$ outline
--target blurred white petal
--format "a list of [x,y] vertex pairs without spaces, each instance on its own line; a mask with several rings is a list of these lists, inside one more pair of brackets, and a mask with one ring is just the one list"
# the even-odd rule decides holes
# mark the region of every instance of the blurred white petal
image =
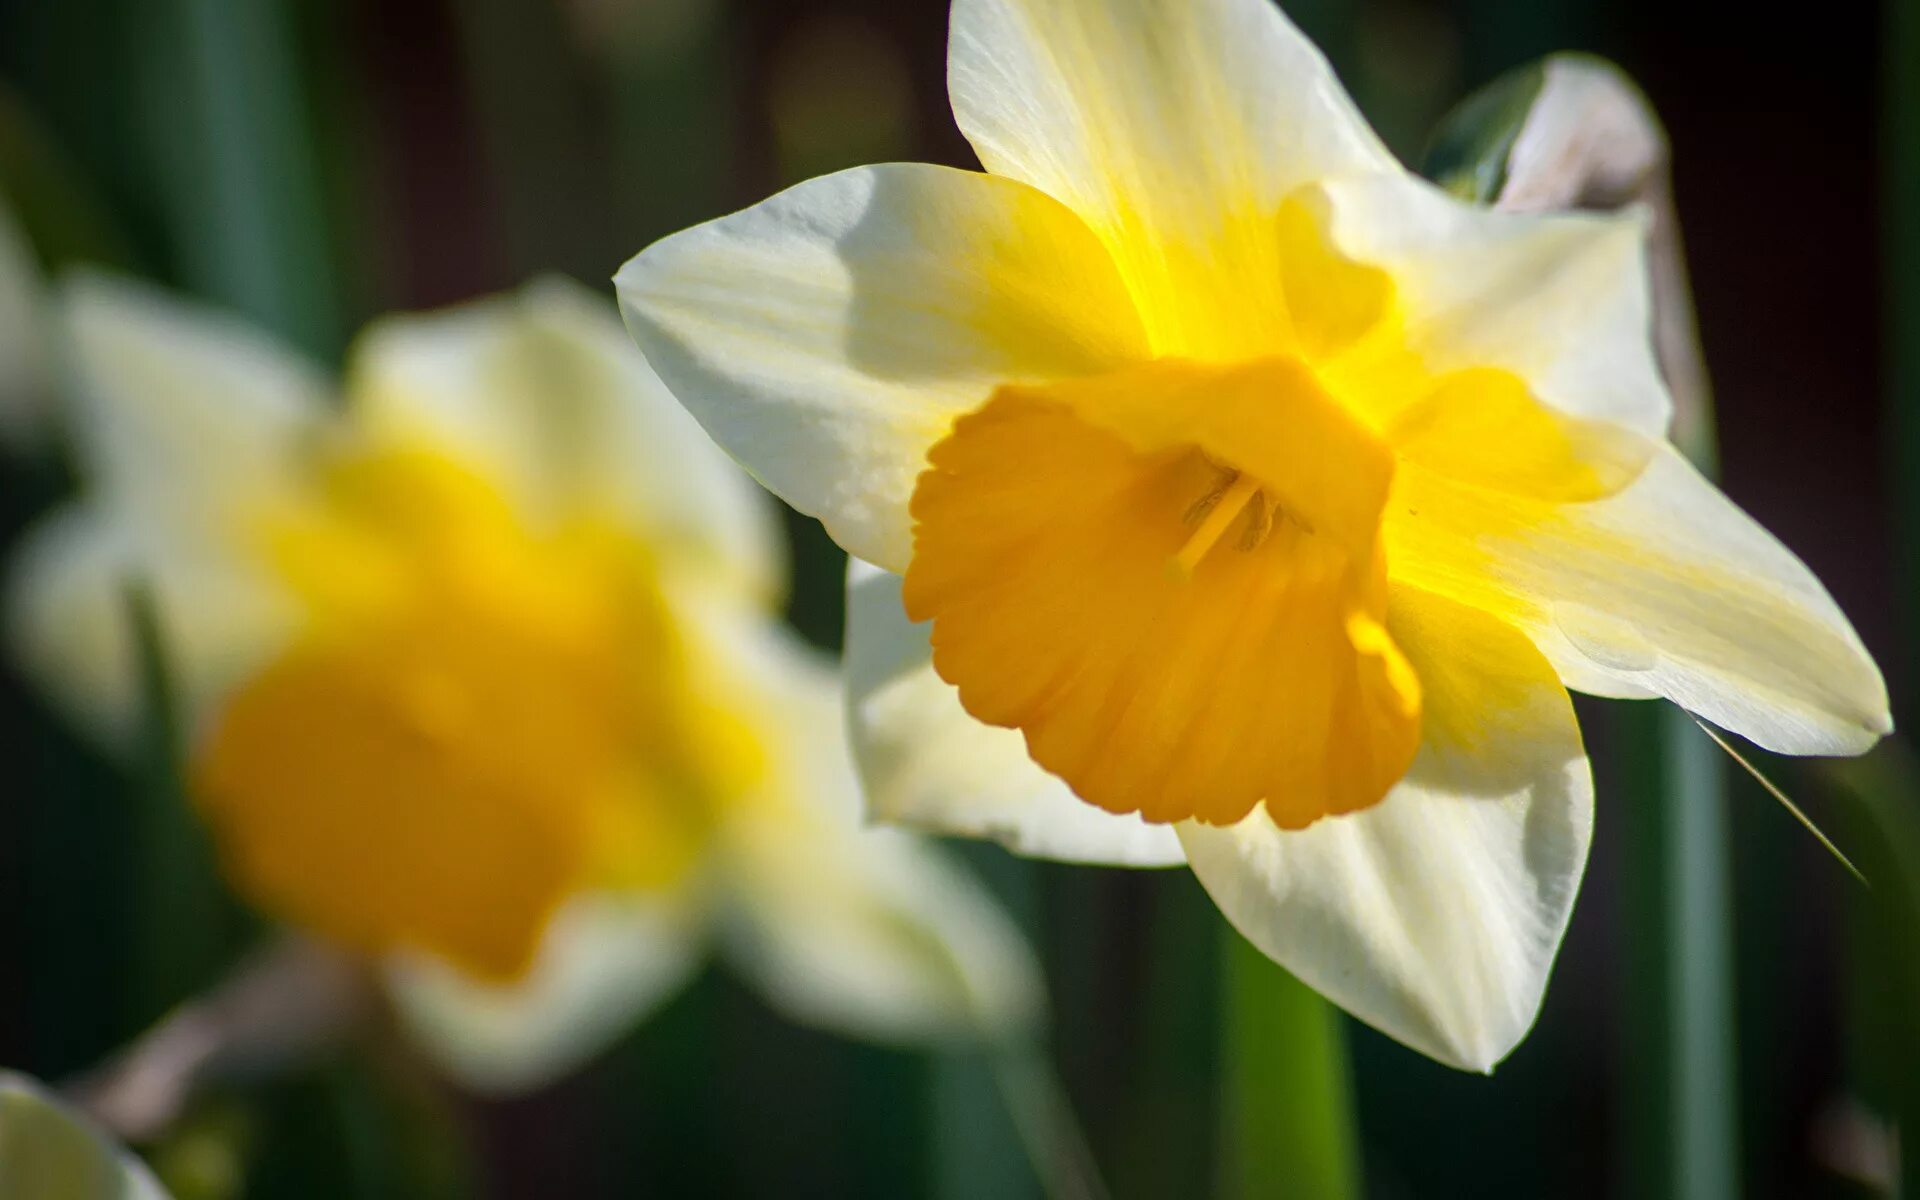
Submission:
[[554,916],[530,974],[511,986],[475,982],[435,959],[413,956],[390,960],[385,976],[396,1010],[413,1039],[450,1077],[479,1092],[508,1093],[532,1089],[569,1073],[612,1044],[679,989],[700,961],[702,949],[698,917],[687,897],[651,898],[603,893],[579,897]]
[[770,765],[768,793],[731,809],[720,868],[730,909],[724,932],[731,960],[775,1005],[797,1019],[860,1036],[894,1039],[973,1034],[1023,1027],[1043,1005],[1038,967],[1018,930],[982,885],[934,846],[905,833],[862,826],[858,786],[847,751],[838,678],[819,656],[774,627],[742,624],[717,629],[716,651],[738,672],[736,687],[758,688]]
[[239,508],[285,491],[300,455],[330,413],[325,376],[290,350],[230,314],[172,297],[156,288],[97,272],[69,276],[62,291],[61,318],[76,377],[69,426],[88,488],[135,523],[176,525],[231,521]]
[[189,719],[284,642],[298,617],[292,600],[259,557],[242,550],[245,522],[298,493],[302,455],[328,419],[322,378],[292,353],[232,318],[128,281],[89,272],[68,280],[59,311],[73,379],[66,416],[88,495],[32,527],[10,567],[6,600],[8,633],[15,655],[35,678],[97,734],[122,739],[138,727],[139,682],[127,604],[130,586],[147,585],[156,602],[168,669]]
[[622,328],[613,301],[561,277],[550,277],[515,292],[432,313],[389,316],[371,325],[354,347],[347,381],[352,416],[371,438],[421,443],[455,453],[501,483],[539,518],[608,514],[624,521],[656,550],[715,570],[762,599],[774,599],[784,590],[784,549],[770,503],[665,389]]
[[288,641],[300,618],[294,600],[256,565],[189,538],[169,543],[161,530],[140,526],[107,503],[88,502],[54,513],[33,526],[8,565],[5,599],[6,632],[14,659],[91,734],[122,746],[141,729],[143,693],[130,605],[133,588],[141,586],[154,601],[172,699],[191,725],[229,688],[246,677]]

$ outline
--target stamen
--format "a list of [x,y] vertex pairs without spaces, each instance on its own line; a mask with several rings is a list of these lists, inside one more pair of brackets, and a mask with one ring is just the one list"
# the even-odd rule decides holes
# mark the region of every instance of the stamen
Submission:
[[1183,515],[1183,524],[1198,525],[1218,504],[1239,477],[1239,472],[1230,468],[1216,467],[1216,474],[1213,486],[1190,506]]
[[[1197,566],[1239,514],[1260,493],[1257,482],[1244,473],[1235,473],[1230,484],[1215,498],[1212,492],[1189,512],[1200,511],[1203,518],[1172,561],[1173,569],[1183,577],[1191,576]],[[1260,509],[1265,513],[1264,502]]]
[[1243,552],[1250,552],[1258,548],[1272,532],[1275,515],[1275,506],[1271,505],[1263,492],[1256,492],[1248,506],[1248,523],[1243,530],[1237,548]]

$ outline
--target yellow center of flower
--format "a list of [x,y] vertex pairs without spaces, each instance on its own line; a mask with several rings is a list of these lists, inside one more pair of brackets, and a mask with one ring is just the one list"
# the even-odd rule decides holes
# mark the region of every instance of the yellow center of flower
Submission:
[[[1281,215],[1279,285],[1261,296],[1267,356],[1215,358],[1219,338],[1187,342],[1166,332],[1203,326],[1192,305],[1141,304],[1165,356],[1106,375],[1038,386],[1004,385],[934,446],[911,499],[916,538],[903,592],[910,617],[932,621],[934,665],[977,719],[1022,730],[1033,758],[1099,807],[1156,821],[1238,822],[1259,803],[1287,829],[1377,803],[1406,771],[1420,742],[1421,683],[1388,634],[1388,546],[1394,523],[1419,518],[1393,502],[1401,473],[1440,472],[1480,487],[1558,502],[1592,499],[1624,484],[1637,468],[1625,440],[1552,413],[1510,372],[1484,368],[1432,374],[1407,350],[1390,278],[1332,253],[1304,208],[1290,204]],[[1214,324],[1246,342],[1247,312]]]
[[632,538],[589,522],[535,531],[484,481],[432,454],[384,451],[342,454],[323,468],[314,506],[269,521],[271,556],[310,610],[307,634],[230,698],[199,748],[194,789],[239,886],[267,910],[370,953],[408,946],[438,954],[476,976],[504,979],[524,973],[548,918],[567,895],[589,885],[666,886],[690,868],[706,822],[699,800],[717,787],[718,757],[739,764],[741,745],[702,750],[713,729],[687,702],[680,654],[647,554]]

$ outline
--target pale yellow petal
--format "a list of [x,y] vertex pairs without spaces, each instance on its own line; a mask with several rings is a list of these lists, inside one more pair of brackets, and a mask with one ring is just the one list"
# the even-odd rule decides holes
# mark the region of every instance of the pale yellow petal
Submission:
[[1071,212],[1032,188],[1007,180],[930,166],[896,164],[848,171],[804,183],[743,212],[682,232],[647,249],[623,267],[616,281],[629,329],[662,379],[712,436],[761,482],[801,511],[818,517],[847,550],[898,572],[912,550],[907,502],[927,448],[998,384],[1082,375],[1145,355],[1144,335],[1127,293],[1101,245]]
[[60,316],[75,378],[67,422],[89,490],[140,522],[206,525],[245,505],[283,494],[293,474],[291,465],[328,416],[328,393],[323,374],[287,348],[230,315],[127,280],[90,272],[69,278],[61,295]]
[[928,624],[910,623],[901,604],[901,578],[854,559],[848,577],[846,660],[849,731],[871,818],[900,826],[995,840],[1022,855],[1068,861],[1147,867],[1179,865],[1185,857],[1171,825],[1147,823],[1135,814],[1114,815],[1076,797],[1064,782],[1034,764],[1018,731],[987,726],[964,711],[955,688],[938,677],[932,666]]
[[1488,1071],[1516,1045],[1532,1025],[1584,871],[1592,823],[1592,782],[1572,707],[1549,665],[1524,636],[1482,613],[1403,587],[1393,593],[1388,626],[1421,677],[1426,703],[1423,746],[1408,776],[1380,804],[1360,812],[1323,819],[1303,831],[1282,831],[1259,812],[1228,829],[1185,823],[1179,829],[1194,872],[1238,930],[1269,956],[1362,1021],[1445,1064]]
[[730,810],[717,869],[730,914],[722,928],[729,959],[780,1009],[798,1020],[865,1037],[889,1040],[1005,1033],[1034,1019],[1043,1002],[1038,967],[1014,924],[976,880],[931,844],[899,831],[867,827],[861,820],[859,787],[847,750],[839,678],[820,657],[771,626],[734,623],[731,629],[708,626],[718,636],[713,668],[758,691],[754,702],[771,769],[763,792]]
[[320,375],[292,353],[228,316],[172,298],[159,290],[102,275],[82,274],[65,284],[58,312],[74,380],[65,414],[87,498],[40,521],[10,565],[6,597],[8,632],[15,656],[40,683],[98,734],[121,740],[138,728],[140,692],[128,608],[128,588],[141,583],[152,590],[177,701],[190,724],[229,685],[282,645],[298,615],[293,601],[237,536],[242,521],[298,491],[301,453],[328,420]]
[[1302,184],[1331,175],[1399,171],[1318,52],[1270,0],[956,0],[949,50],[949,88],[957,121],[989,171],[1032,184],[1069,205],[1107,242],[1146,312],[1160,352],[1207,356],[1251,353],[1286,323],[1276,215],[1284,196]]
[[301,617],[295,599],[253,563],[197,541],[170,538],[128,517],[116,506],[86,502],[55,513],[34,526],[8,565],[5,598],[6,633],[15,661],[89,732],[119,746],[136,736],[145,717],[137,647],[129,608],[132,588],[144,587],[153,599],[175,704],[191,728],[234,683],[247,676],[287,642]]
[[1487,610],[1526,630],[1572,686],[1611,695],[1658,694],[1768,749],[1787,754],[1861,753],[1891,728],[1885,682],[1846,619],[1806,566],[1667,446],[1661,444],[1637,481],[1616,496],[1584,504],[1549,506],[1448,481],[1416,468],[1402,468],[1390,508],[1387,535],[1393,576]]
[[784,589],[783,548],[769,503],[661,385],[622,328],[613,301],[556,276],[512,293],[437,312],[383,318],[362,334],[351,357],[347,388],[352,418],[370,438],[457,454],[512,495],[535,521],[613,517],[630,527],[662,557],[713,570],[757,596],[771,600]]
[[1407,347],[1430,373],[1491,367],[1509,370],[1526,382],[1537,399],[1578,417],[1614,423],[1652,437],[1664,436],[1672,406],[1653,354],[1644,216],[1636,211],[1613,214],[1510,214],[1468,204],[1411,175],[1382,175],[1321,182],[1302,194],[1344,254],[1387,271],[1395,285]]

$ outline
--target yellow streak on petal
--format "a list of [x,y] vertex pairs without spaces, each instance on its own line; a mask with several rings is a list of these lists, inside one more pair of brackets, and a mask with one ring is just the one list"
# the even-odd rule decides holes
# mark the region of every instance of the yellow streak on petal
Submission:
[[1401,410],[1389,423],[1385,435],[1402,457],[1441,475],[1507,494],[1553,503],[1577,503],[1600,499],[1620,491],[1637,477],[1651,456],[1651,443],[1622,428],[1560,415],[1535,400],[1519,377],[1498,369],[1476,368],[1453,372],[1432,381],[1421,398]]

